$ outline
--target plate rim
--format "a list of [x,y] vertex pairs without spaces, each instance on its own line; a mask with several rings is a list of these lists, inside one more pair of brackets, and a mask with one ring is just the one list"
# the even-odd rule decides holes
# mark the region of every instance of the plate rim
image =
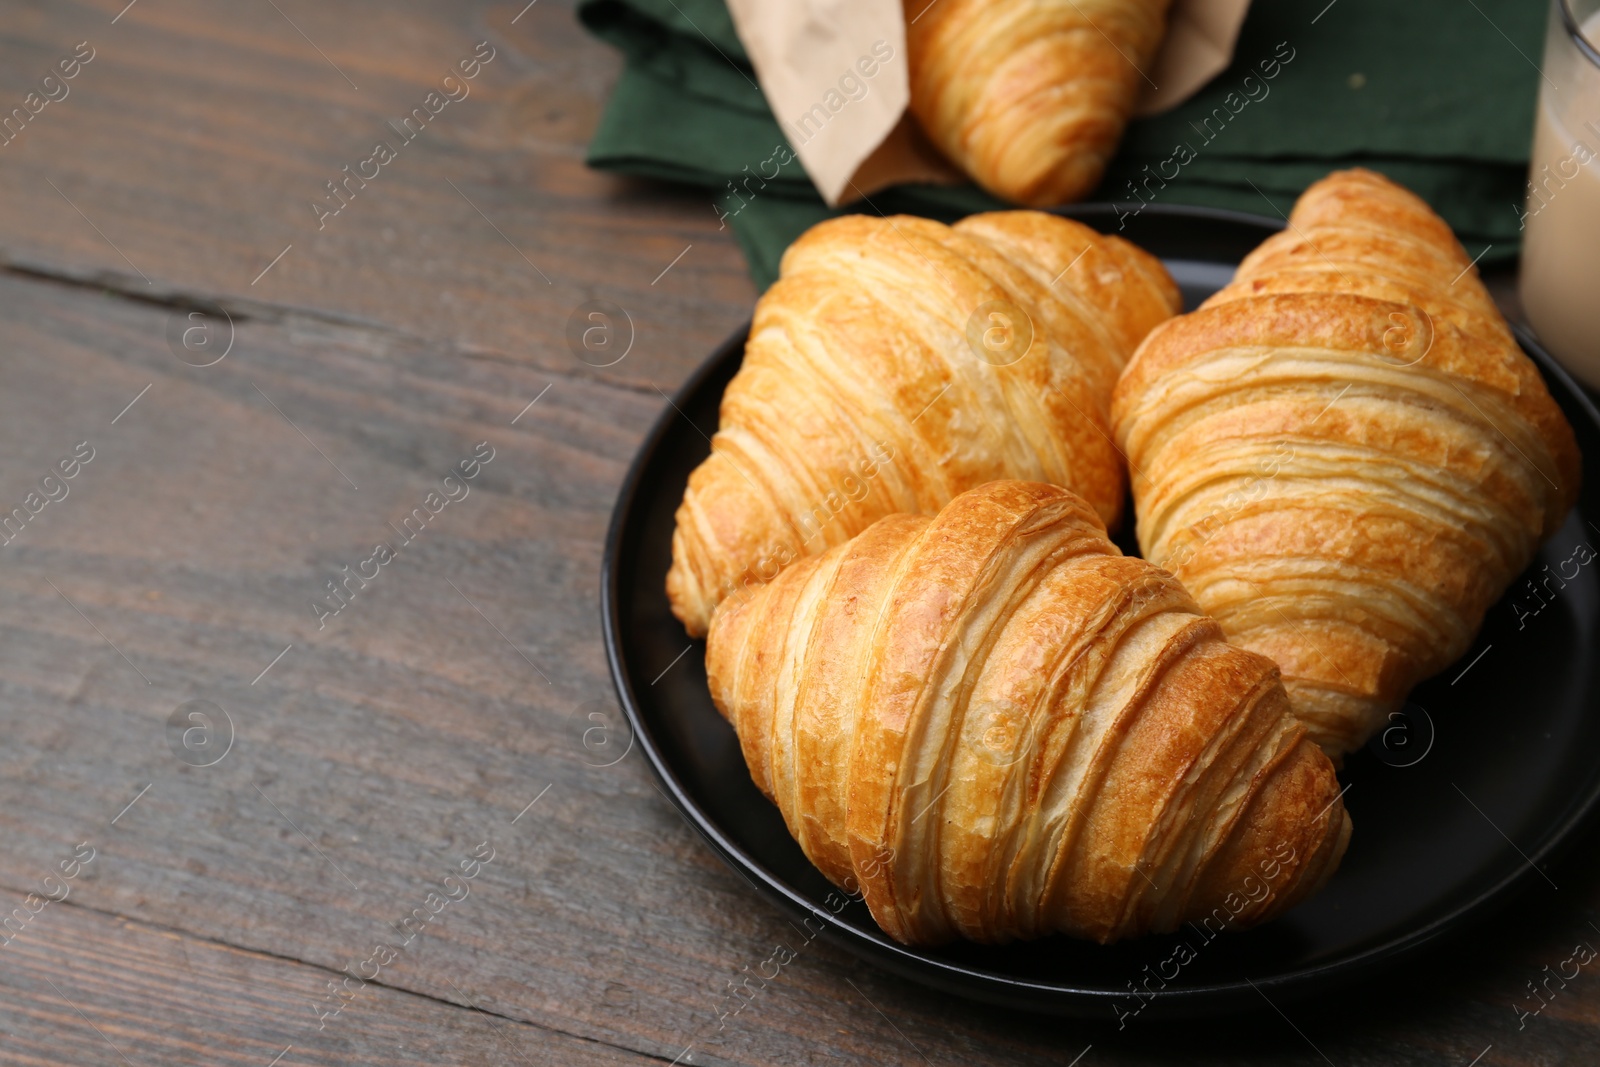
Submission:
[[[905,978],[974,1000],[1050,1015],[1082,1015],[1129,996],[1125,991],[1090,988],[1018,977],[928,956],[881,933],[849,926],[792,889],[724,833],[713,818],[692,799],[658,745],[638,705],[622,652],[620,566],[622,542],[639,499],[644,473],[661,446],[683,402],[730,359],[740,355],[751,324],[748,319],[696,366],[643,436],[619,488],[606,534],[601,566],[601,623],[608,667],[634,741],[680,815],[700,834],[722,861],[747,878],[762,896],[795,914],[824,919],[823,935],[848,951]],[[1412,959],[1445,936],[1484,920],[1511,902],[1531,884],[1540,862],[1550,861],[1572,845],[1600,808],[1600,778],[1597,774],[1586,795],[1544,834],[1544,842],[1515,870],[1449,911],[1398,937],[1349,955],[1252,980],[1227,980],[1147,993],[1152,1014],[1192,1015],[1214,1010],[1244,1011],[1251,993],[1276,992],[1294,1000],[1349,983],[1384,966]],[[1558,381],[1576,399],[1584,416],[1600,431],[1600,410],[1587,392],[1522,323],[1509,323],[1516,341],[1545,377]],[[1225,209],[1169,204],[1143,204],[1142,209],[1160,217],[1222,222],[1275,231],[1286,229],[1284,220]],[[1053,209],[1053,213],[1077,219],[1119,215],[1137,204],[1086,202]]]

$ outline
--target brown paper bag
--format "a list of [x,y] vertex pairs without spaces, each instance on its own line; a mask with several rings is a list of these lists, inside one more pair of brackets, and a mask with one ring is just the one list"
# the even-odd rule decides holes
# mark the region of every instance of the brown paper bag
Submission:
[[[954,184],[968,180],[933,147],[908,111],[909,79],[905,59],[905,18],[901,0],[728,0],[735,27],[749,54],[765,97],[806,171],[829,206],[866,197],[888,185],[911,182]],[[1250,0],[1173,0],[1165,43],[1147,75],[1148,86],[1135,114],[1157,114],[1182,102],[1228,65]]]

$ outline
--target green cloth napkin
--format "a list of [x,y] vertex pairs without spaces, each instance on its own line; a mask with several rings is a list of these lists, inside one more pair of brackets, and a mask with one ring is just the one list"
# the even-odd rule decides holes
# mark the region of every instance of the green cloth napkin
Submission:
[[[1508,261],[1517,255],[1546,6],[1526,0],[1256,0],[1241,31],[1232,65],[1186,103],[1167,113],[1132,123],[1102,185],[1090,200],[1197,204],[1270,215],[1286,213],[1304,187],[1334,169],[1358,164],[1383,172],[1429,200],[1483,264]],[[765,102],[723,0],[583,0],[577,12],[585,27],[620,50],[627,62],[589,148],[589,163],[598,169],[707,187],[707,208],[732,227],[761,289],[775,280],[780,254],[801,231],[835,212],[822,203]],[[976,187],[897,186],[839,210],[912,213],[947,219],[1003,205]]]

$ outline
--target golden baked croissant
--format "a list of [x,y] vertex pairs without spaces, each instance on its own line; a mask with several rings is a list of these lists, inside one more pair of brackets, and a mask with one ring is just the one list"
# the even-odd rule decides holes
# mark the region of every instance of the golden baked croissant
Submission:
[[1579,458],[1571,428],[1510,332],[1450,230],[1418,197],[1374,173],[1355,170],[1332,174],[1305,191],[1283,231],[1246,257],[1232,283],[1192,312],[1151,333],[1124,373],[1113,405],[1117,434],[1132,467],[1140,543],[1146,558],[1178,575],[1234,642],[1278,661],[1294,708],[1331,754],[1358,748],[1415,685],[1467,651],[1486,613],[1566,516],[1580,484]]
[[692,475],[677,515],[667,589],[674,613],[694,636],[704,635],[713,607],[733,591],[769,579],[785,564],[848,539],[885,514],[937,510],[961,491],[997,478],[1020,477],[1066,485],[1088,498],[1108,523],[1115,522],[1123,505],[1125,474],[1109,433],[1109,394],[1126,359],[1151,327],[1178,311],[1180,295],[1159,261],[1131,245],[1056,216],[1020,211],[976,215],[949,227],[923,218],[848,216],[821,223],[800,237],[783,255],[781,279],[758,302],[741,369],[725,391],[711,455]]
[[796,564],[749,597],[724,602],[714,617],[707,647],[707,676],[716,706],[734,725],[754,781],[777,805],[804,852],[835,885],[862,894],[879,926],[902,943],[935,944],[957,937],[992,943],[1062,932],[1105,942],[1198,921],[1234,930],[1276,916],[1322,885],[1342,856],[1350,829],[1331,764],[1292,715],[1275,667],[1267,659],[1228,645],[1175,579],[1140,559],[1120,555],[1087,502],[1059,487],[1004,480],[961,494],[936,516],[891,515],[843,546]]
[[1119,141],[1165,33],[1167,0],[905,0],[911,110],[932,141],[981,186],[1006,200],[1033,206],[1049,206],[1082,197],[1097,185]]

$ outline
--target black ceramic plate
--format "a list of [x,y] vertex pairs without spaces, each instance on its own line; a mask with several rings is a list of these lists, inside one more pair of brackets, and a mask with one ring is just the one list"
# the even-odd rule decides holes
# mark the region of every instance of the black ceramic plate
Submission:
[[[1108,947],[1061,938],[1004,947],[961,945],[933,950],[908,949],[883,936],[859,901],[833,914],[839,899],[788,835],[780,815],[752,784],[733,733],[711,705],[703,667],[703,643],[691,641],[669,611],[664,591],[674,514],[690,471],[707,455],[723,389],[740,364],[743,331],[713,353],[648,435],[622,489],[605,549],[602,603],[607,648],[616,686],[640,748],[680,810],[726,861],[787,910],[818,917],[839,944],[886,969],[955,993],[1005,1005],[1073,1015],[1195,1015],[1261,1006],[1261,993],[1278,1003],[1370,976],[1490,912],[1517,890],[1551,895],[1546,864],[1600,801],[1599,563],[1588,546],[1600,545],[1600,486],[1591,478],[1573,515],[1489,617],[1477,642],[1461,661],[1416,690],[1406,713],[1341,771],[1355,834],[1342,867],[1322,893],[1266,927],[1205,942],[1195,933],[1144,938]],[[1238,259],[1281,225],[1275,221],[1213,211],[1152,206],[1129,218],[1123,235],[1163,258],[1192,306],[1227,282]],[[1522,340],[1575,429],[1584,456],[1600,458],[1600,415],[1572,380],[1526,336]],[[1086,205],[1063,212],[1106,232],[1117,232],[1119,214],[1111,205]],[[1135,999],[1129,987],[1154,990]],[[1136,550],[1125,530],[1123,550]]]

